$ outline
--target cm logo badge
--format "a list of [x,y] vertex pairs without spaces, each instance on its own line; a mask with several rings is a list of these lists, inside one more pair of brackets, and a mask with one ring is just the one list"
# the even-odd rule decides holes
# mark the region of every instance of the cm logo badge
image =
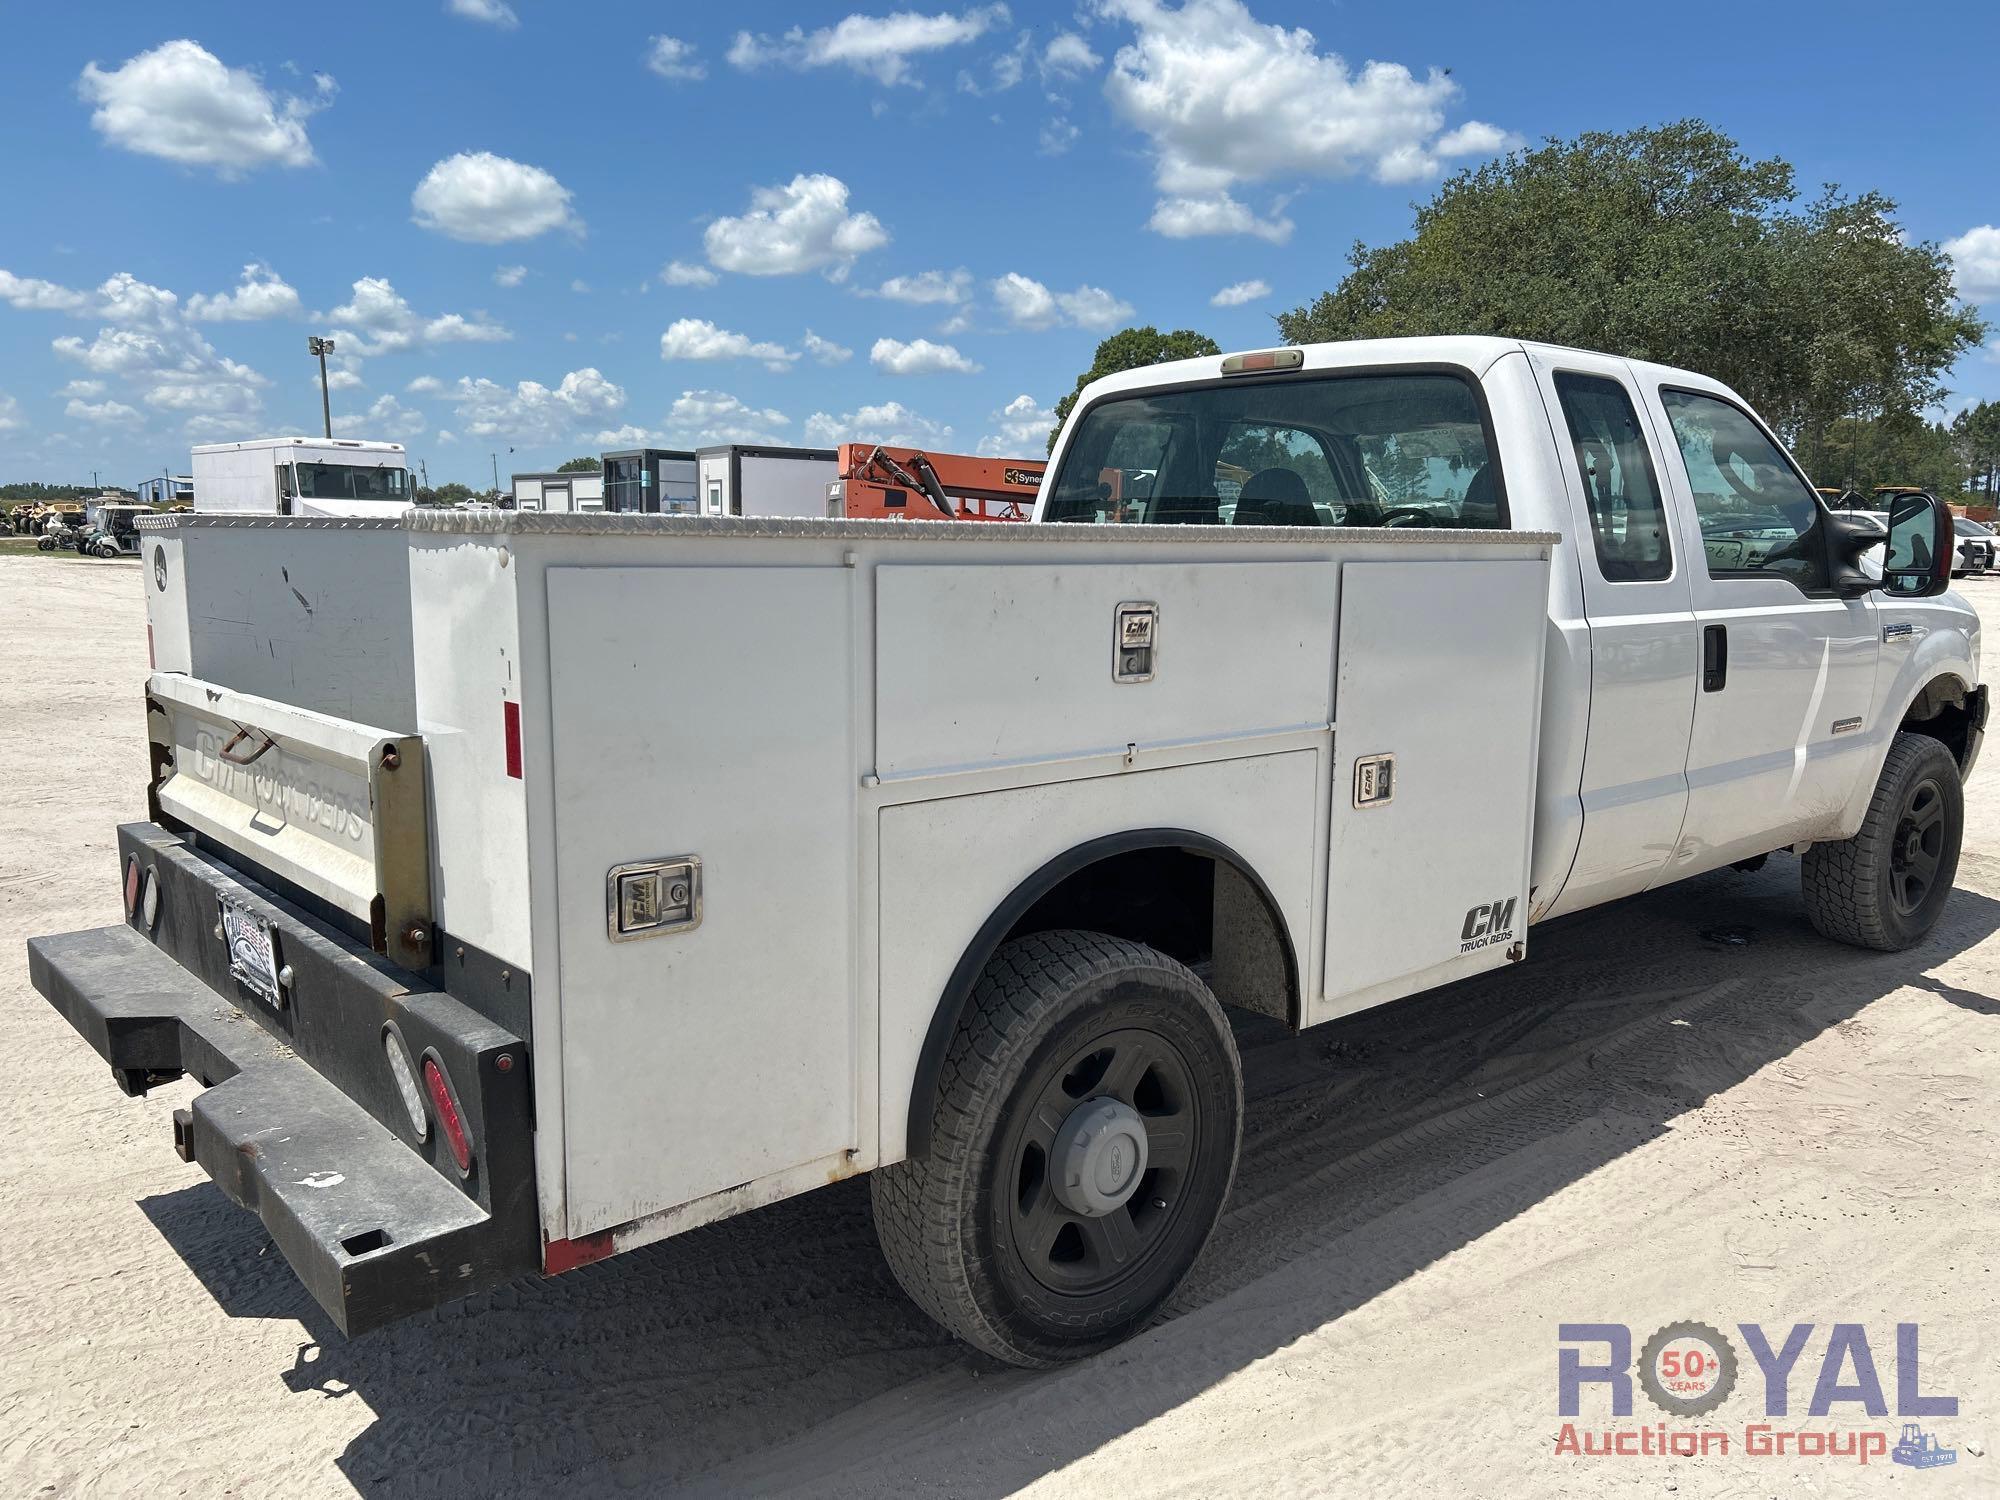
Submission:
[[1472,907],[1466,914],[1461,933],[1461,941],[1470,941],[1482,937],[1503,935],[1512,928],[1516,906],[1516,898],[1509,898],[1504,901]]
[[156,544],[152,568],[153,577],[157,590],[163,592],[167,589],[168,575],[168,568],[163,544]]

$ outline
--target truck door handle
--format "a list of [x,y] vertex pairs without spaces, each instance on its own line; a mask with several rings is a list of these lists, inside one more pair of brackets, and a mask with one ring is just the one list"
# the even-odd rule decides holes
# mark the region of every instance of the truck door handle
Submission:
[[1726,627],[1721,624],[1709,624],[1703,628],[1703,692],[1715,692],[1725,688],[1728,659]]

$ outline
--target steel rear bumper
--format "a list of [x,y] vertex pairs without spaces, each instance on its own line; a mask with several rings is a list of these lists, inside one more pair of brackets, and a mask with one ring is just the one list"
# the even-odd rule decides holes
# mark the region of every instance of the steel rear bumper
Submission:
[[[206,1086],[174,1120],[175,1149],[202,1167],[230,1199],[256,1214],[295,1272],[343,1334],[360,1334],[404,1316],[542,1269],[525,1104],[525,1050],[441,991],[397,987],[361,964],[330,964],[340,944],[282,907],[268,906],[299,980],[295,1005],[275,1019],[253,1014],[255,1001],[228,998],[185,964],[167,928],[201,912],[212,922],[214,889],[255,900],[256,889],[221,876],[162,829],[130,824],[120,832],[123,851],[148,857],[168,888],[158,942],[130,924],[37,938],[27,944],[31,982],[108,1063],[128,1094],[186,1073]],[[386,1069],[380,1044],[383,1016],[396,1021],[414,1049],[433,1048],[447,1064],[477,1148],[472,1175],[461,1182],[425,1155],[438,1147],[435,1123],[422,1146],[392,1130],[355,1096],[370,1097],[361,1079]],[[501,1048],[519,1058],[498,1074],[490,1065]],[[522,1097],[518,1112],[493,1086]]]

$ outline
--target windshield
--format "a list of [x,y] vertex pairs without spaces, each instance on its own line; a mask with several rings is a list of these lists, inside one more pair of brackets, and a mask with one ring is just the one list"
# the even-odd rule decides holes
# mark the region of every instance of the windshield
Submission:
[[1172,390],[1104,400],[1089,408],[1067,446],[1042,515],[1046,521],[1098,523],[1495,527],[1507,524],[1499,476],[1487,445],[1480,407],[1468,380],[1455,374],[1414,372],[1382,375],[1325,375]]
[[330,500],[361,500],[406,503],[409,497],[408,474],[404,468],[318,463],[298,463],[296,467],[297,494],[302,498]]
[[1957,535],[1972,537],[1985,537],[1993,534],[1990,529],[1966,517],[1956,517],[1953,522]]

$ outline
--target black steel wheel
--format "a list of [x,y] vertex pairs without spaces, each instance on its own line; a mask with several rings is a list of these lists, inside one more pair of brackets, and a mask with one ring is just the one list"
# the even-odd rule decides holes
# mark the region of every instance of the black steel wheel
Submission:
[[928,1153],[872,1174],[878,1233],[891,1268],[914,1300],[954,1334],[1012,1364],[1044,1367],[1087,1355],[1128,1337],[1153,1317],[1190,1270],[1220,1215],[1233,1176],[1241,1130],[1240,1062],[1219,1005],[1194,973],[1154,949],[1094,932],[1040,933],[1005,944],[981,976],[947,1058]]
[[1957,763],[1943,742],[1906,731],[1895,736],[1860,830],[1850,840],[1812,845],[1801,862],[1808,915],[1820,933],[1841,941],[1885,951],[1897,951],[1914,945],[1934,927],[1949,897],[1955,876],[1963,831],[1963,792]]

